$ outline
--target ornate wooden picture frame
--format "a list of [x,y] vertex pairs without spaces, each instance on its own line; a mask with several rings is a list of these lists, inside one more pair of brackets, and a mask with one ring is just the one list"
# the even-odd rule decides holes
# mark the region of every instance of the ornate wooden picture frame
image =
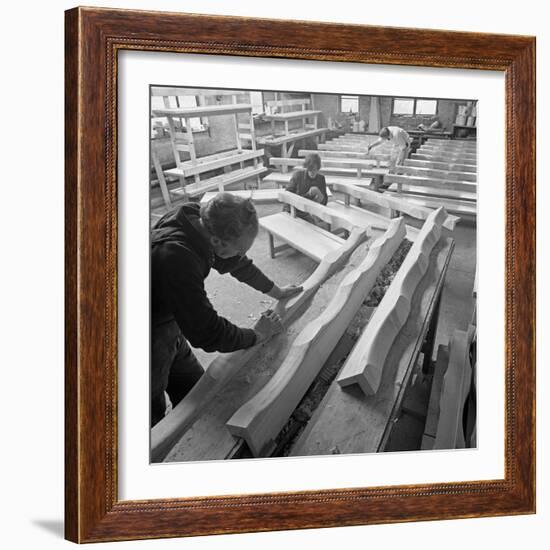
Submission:
[[[66,388],[65,392],[66,482],[66,538],[76,542],[89,542],[369,524],[534,513],[535,501],[535,39],[531,37],[304,22],[86,8],[76,8],[66,12],[66,168]],[[185,54],[215,54],[426,67],[464,68],[504,72],[505,77],[506,113],[506,147],[505,446],[505,478],[467,482],[325,490],[284,493],[130,501],[118,500],[117,370],[117,55],[122,50],[158,51]]]

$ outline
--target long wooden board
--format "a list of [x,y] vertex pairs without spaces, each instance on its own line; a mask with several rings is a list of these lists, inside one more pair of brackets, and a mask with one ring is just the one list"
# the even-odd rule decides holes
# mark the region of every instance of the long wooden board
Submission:
[[401,174],[417,176],[440,179],[441,180],[461,181],[468,182],[477,182],[477,174],[473,172],[466,172],[437,169],[403,165],[399,165],[396,170]]
[[[423,207],[418,205],[403,198],[396,197],[388,194],[383,194],[370,190],[361,188],[356,186],[351,183],[336,183],[332,185],[334,191],[348,195],[361,201],[373,203],[379,206],[404,213],[414,218],[425,220],[432,214],[433,208]],[[459,219],[458,217],[452,215],[448,215],[443,225],[450,230],[454,230],[455,226]]]
[[471,367],[469,357],[469,348],[472,331],[455,330],[449,344],[449,364],[442,383],[439,418],[435,438],[434,449],[449,449],[462,448],[466,447],[462,420],[466,397],[470,388],[471,378]]
[[[209,367],[207,371],[189,393],[165,418],[151,429],[151,461],[156,462],[162,461],[176,442],[198,417],[207,405],[209,400],[247,363],[254,360],[272,344],[268,342],[247,349],[225,354],[220,354]],[[289,299],[278,302],[274,309],[281,317],[284,326],[288,326],[291,321],[305,309],[323,282],[344,266],[355,249],[368,238],[364,230],[355,229],[339,250],[326,256],[312,274],[302,285],[303,289],[300,294]],[[276,336],[273,341],[280,337]]]
[[287,323],[283,332],[268,342],[254,358],[246,363],[223,387],[209,398],[200,415],[180,438],[166,457],[166,461],[188,461],[230,458],[243,445],[243,440],[234,437],[225,424],[241,406],[256,395],[269,381],[285,360],[294,341],[304,328],[322,314],[348,273],[357,268],[368,254],[370,242],[359,245],[351,254],[344,265],[326,280],[308,302],[306,307]]
[[428,267],[430,254],[441,235],[441,226],[446,217],[446,211],[441,207],[429,216],[390,286],[345,363],[336,380],[343,387],[357,384],[366,396],[375,394],[379,388],[386,357],[392,344],[408,317],[414,293]]
[[389,174],[384,177],[384,183],[390,183],[403,184],[437,189],[450,190],[475,194],[477,191],[477,184],[474,182],[452,181],[448,181],[444,179],[439,179],[428,177],[424,177],[408,175]]
[[348,274],[327,307],[320,316],[306,327],[295,340],[286,359],[271,380],[258,394],[239,409],[226,424],[234,435],[245,439],[254,456],[265,456],[271,452],[274,445],[273,441],[290,416],[349,324],[374,284],[379,273],[391,258],[405,236],[405,225],[402,217],[393,221],[384,235],[373,243],[366,258],[358,268]]
[[293,446],[290,456],[306,456],[328,454],[365,453],[383,451],[391,432],[394,420],[398,417],[402,401],[413,373],[442,289],[455,242],[449,238],[442,238],[435,246],[430,258],[430,265],[414,296],[411,312],[407,321],[395,340],[387,357],[382,381],[377,395],[365,396],[359,388],[351,387],[343,389],[337,382],[332,384],[304,431]]
[[404,164],[406,166],[425,168],[430,168],[442,170],[464,172],[473,173],[477,174],[477,167],[473,165],[462,164],[450,162],[422,160],[411,158],[409,159],[405,159]]

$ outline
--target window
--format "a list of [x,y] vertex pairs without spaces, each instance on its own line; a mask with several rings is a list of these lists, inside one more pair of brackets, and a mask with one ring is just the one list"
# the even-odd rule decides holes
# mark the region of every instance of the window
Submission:
[[395,98],[393,104],[393,114],[404,115],[414,115],[414,107],[415,99],[399,99]]
[[339,98],[341,99],[340,104],[342,114],[343,113],[350,113],[357,114],[359,111],[359,96],[343,95]]
[[397,115],[403,115],[407,116],[420,115],[428,116],[437,114],[437,100],[429,100],[409,98],[394,98],[393,103],[392,114]]
[[415,114],[420,115],[435,115],[437,112],[437,100],[416,100],[416,105]]
[[252,110],[253,114],[259,114],[264,111],[263,96],[261,91],[250,91],[250,102],[252,105]]

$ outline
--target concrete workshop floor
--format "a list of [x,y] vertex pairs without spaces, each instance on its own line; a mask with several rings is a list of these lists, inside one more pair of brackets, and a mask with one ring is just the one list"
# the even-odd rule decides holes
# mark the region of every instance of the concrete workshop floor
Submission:
[[[439,323],[437,331],[435,353],[439,344],[447,344],[455,329],[466,329],[471,320],[474,306],[472,295],[475,274],[476,252],[476,226],[470,222],[459,222],[452,236],[455,240],[455,247],[448,270],[442,296]],[[206,288],[211,301],[218,313],[240,326],[251,327],[259,317],[261,312],[269,308],[274,301],[227,275],[223,276],[212,270],[206,281]],[[298,284],[304,281],[318,264],[299,252],[289,249],[278,253],[275,259],[269,257],[267,232],[260,228],[259,234],[248,254],[262,271],[279,285]],[[387,451],[401,451],[419,449],[424,426],[422,415],[427,409],[429,397],[429,383],[419,375],[406,400],[406,410],[395,425],[387,447]],[[280,205],[257,205],[258,215],[262,217],[280,211]],[[206,369],[216,354],[195,350],[196,355]],[[410,224],[418,226],[417,219]]]

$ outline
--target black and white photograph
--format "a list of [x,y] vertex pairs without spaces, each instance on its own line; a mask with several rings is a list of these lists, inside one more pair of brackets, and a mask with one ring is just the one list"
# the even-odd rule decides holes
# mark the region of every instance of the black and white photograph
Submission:
[[360,95],[276,90],[218,89],[159,83],[150,86],[150,297],[150,462],[161,463],[464,449],[476,448],[477,142],[478,105],[475,98],[457,98]]

